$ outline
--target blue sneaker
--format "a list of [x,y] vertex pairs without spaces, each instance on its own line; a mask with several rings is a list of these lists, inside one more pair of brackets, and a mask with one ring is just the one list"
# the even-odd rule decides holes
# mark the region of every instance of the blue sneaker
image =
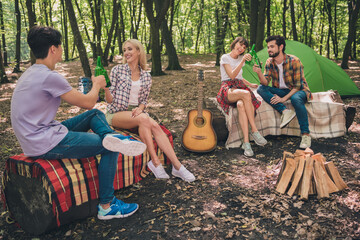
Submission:
[[118,152],[128,156],[137,156],[143,153],[146,149],[146,144],[143,143],[134,139],[130,136],[125,136],[121,134],[107,134],[104,138],[102,143],[105,148],[113,152]]
[[130,216],[135,213],[138,209],[139,208],[138,204],[134,203],[129,204],[117,199],[115,196],[108,209],[103,209],[99,203],[98,208],[98,219],[103,220],[109,220],[115,218],[124,218]]

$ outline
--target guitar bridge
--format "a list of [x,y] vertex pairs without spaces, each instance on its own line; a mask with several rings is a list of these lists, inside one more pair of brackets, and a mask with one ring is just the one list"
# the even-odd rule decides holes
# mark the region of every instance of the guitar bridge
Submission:
[[202,140],[207,139],[207,136],[196,135],[192,135],[191,137],[198,140]]

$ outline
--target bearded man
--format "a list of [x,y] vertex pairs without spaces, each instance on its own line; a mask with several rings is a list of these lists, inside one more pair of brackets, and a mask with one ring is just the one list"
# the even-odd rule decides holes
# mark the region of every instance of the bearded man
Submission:
[[[257,73],[261,84],[257,90],[258,94],[269,104],[281,114],[281,121],[280,128],[285,127],[296,115],[298,120],[302,137],[300,148],[306,148],[311,146],[311,139],[310,135],[308,117],[305,105],[306,102],[312,99],[312,96],[304,75],[302,62],[295,56],[284,53],[286,44],[284,37],[277,35],[275,36],[269,36],[266,40],[269,57],[266,62],[265,67],[264,74],[262,73],[260,67],[254,64],[253,71]],[[287,108],[283,103],[289,99],[290,99],[295,111]],[[272,83],[272,87],[268,86],[271,81]]]

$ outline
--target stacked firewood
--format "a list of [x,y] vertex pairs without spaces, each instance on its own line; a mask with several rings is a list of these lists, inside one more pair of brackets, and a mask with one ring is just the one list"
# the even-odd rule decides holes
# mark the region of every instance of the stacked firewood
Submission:
[[336,167],[332,161],[327,162],[324,156],[320,153],[314,154],[310,147],[305,150],[297,150],[294,154],[285,151],[283,154],[283,163],[276,184],[276,191],[284,194],[286,191],[289,196],[293,196],[294,194],[299,195],[301,199],[307,200],[309,195],[316,194],[318,198],[325,198],[329,197],[329,194],[347,188],[346,184],[341,177]]

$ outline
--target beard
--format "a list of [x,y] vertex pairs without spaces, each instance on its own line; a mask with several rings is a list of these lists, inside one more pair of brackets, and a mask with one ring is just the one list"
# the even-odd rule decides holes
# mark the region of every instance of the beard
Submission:
[[273,58],[277,57],[280,53],[280,51],[273,53],[269,53],[269,57],[273,57]]

